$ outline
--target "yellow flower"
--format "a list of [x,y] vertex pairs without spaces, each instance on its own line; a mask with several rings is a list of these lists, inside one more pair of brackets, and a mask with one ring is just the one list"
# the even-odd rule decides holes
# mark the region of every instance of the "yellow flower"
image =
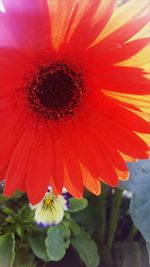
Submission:
[[33,209],[35,210],[35,214],[34,216],[35,220],[41,227],[54,226],[60,223],[62,220],[64,216],[64,211],[67,210],[68,210],[69,203],[67,195],[65,193],[56,197],[51,189],[49,189],[49,190],[41,201],[36,205],[32,205],[30,204],[31,209]]

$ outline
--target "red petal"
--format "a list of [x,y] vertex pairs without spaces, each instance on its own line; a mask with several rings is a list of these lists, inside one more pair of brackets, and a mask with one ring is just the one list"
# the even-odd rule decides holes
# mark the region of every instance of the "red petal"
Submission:
[[93,134],[94,139],[96,139],[98,144],[101,143],[102,147],[103,146],[109,157],[113,163],[114,167],[120,170],[121,171],[126,172],[128,170],[125,163],[120,154],[112,144],[106,139],[106,135],[103,135],[103,132],[99,133],[98,130],[98,128],[97,130],[95,125],[95,129],[93,126],[91,129],[89,127],[88,131],[91,131]]
[[1,150],[0,157],[0,170],[8,163],[13,152],[14,147],[22,132],[23,131],[22,126],[23,125],[18,125],[18,123],[15,125],[11,125],[0,128],[0,152]]
[[114,169],[113,163],[110,158],[103,146],[103,145],[99,143],[95,136],[92,133],[87,127],[84,128],[80,125],[79,136],[74,136],[74,148],[79,158],[79,160],[86,169],[90,172],[92,176],[100,179],[113,186],[115,186],[118,182],[118,178],[116,173]]
[[[83,134],[85,135],[84,140],[88,140],[85,143],[88,149],[89,147],[89,152],[91,156],[92,162],[94,158],[97,165],[98,171],[99,169],[99,174],[97,178],[101,178],[99,179],[106,182],[104,183],[106,183],[112,186],[116,186],[118,183],[118,178],[116,172],[114,168],[114,165],[111,159],[111,158],[104,147],[102,143],[99,142],[95,135],[94,136],[90,130],[89,132],[87,127],[86,132],[86,133]],[[88,151],[87,152],[88,154]]]
[[[98,35],[102,30],[111,16],[113,12],[115,4],[116,4],[116,0],[108,0],[106,5],[105,1],[94,0],[86,4],[82,9],[82,13],[84,11],[83,17],[82,17],[74,31],[69,41],[69,47],[73,47],[77,48],[77,47],[81,48],[86,47],[87,49],[91,43],[95,41],[95,40]],[[73,14],[74,18],[78,17],[83,1],[80,1],[76,7],[75,14]],[[68,28],[68,29],[74,26],[74,23],[73,18]],[[80,36],[80,40],[78,43],[79,35]],[[85,32],[85,29],[89,29],[87,30]]]
[[52,148],[51,139],[47,128],[39,129],[41,128],[39,128],[35,136],[30,155],[28,163],[27,172],[27,191],[28,197],[30,201],[32,204],[36,204],[41,201],[41,200],[44,196],[50,184],[50,179],[52,172],[52,159],[53,157],[52,152]]
[[64,182],[64,158],[62,148],[62,142],[61,137],[57,138],[58,139],[53,140],[53,160],[52,175],[52,179],[54,187],[53,189],[56,195],[62,193],[62,190]]
[[148,148],[145,142],[138,137],[133,131],[129,130],[118,123],[117,123],[112,119],[104,117],[100,114],[95,114],[94,117],[96,118],[92,118],[93,121],[91,125],[95,124],[97,129],[98,132],[99,130],[99,134],[103,134],[104,137],[105,135],[105,140],[118,150],[130,156],[135,158],[144,159],[148,158],[148,153],[147,155]]
[[150,131],[150,123],[146,121],[129,110],[125,108],[123,108],[115,103],[116,104],[111,103],[110,101],[106,99],[101,101],[99,107],[99,112],[108,118],[110,118],[120,125],[121,125],[128,129],[142,133],[149,133]]
[[122,44],[129,40],[132,37],[144,27],[149,21],[149,13],[148,15],[137,18],[135,18],[132,20],[128,21],[128,23],[127,23],[121,27],[114,31],[109,35],[104,38],[101,42],[100,46],[105,46],[105,44],[109,43],[113,43],[115,42],[119,44]]
[[6,178],[5,193],[8,197],[18,189],[20,189],[20,184],[22,189],[23,182],[25,184],[26,177],[27,161],[28,163],[29,154],[31,150],[31,146],[33,142],[34,138],[34,130],[31,131],[27,130],[26,130],[20,139],[15,149],[10,161],[6,175]]
[[81,164],[81,170],[83,178],[84,184],[84,185],[88,190],[96,195],[99,195],[101,191],[100,181],[96,178],[92,176],[91,175],[87,169]]
[[75,189],[79,193],[79,197],[81,197],[83,194],[83,180],[80,166],[78,160],[77,155],[75,154],[73,142],[70,135],[70,138],[68,138],[68,134],[64,134],[63,139],[63,150],[65,163],[65,167],[68,174],[68,176],[70,180],[70,182]]
[[141,69],[128,67],[107,66],[103,67],[101,67],[98,62],[97,65],[94,69],[94,72],[93,70],[89,70],[86,75],[87,85],[89,87],[93,87],[99,91],[99,93],[102,88],[102,90],[106,90],[118,92],[142,95],[146,94],[150,94],[150,80],[144,77],[145,72]]
[[4,167],[4,168],[0,170],[0,181],[4,181],[5,179],[6,172],[7,170],[7,166]]
[[150,39],[149,37],[141,39],[132,41],[128,43],[124,44],[119,48],[114,51],[113,52],[111,56],[110,58],[109,56],[109,63],[117,63],[123,61],[124,61],[129,58],[136,54],[146,46],[150,43]]

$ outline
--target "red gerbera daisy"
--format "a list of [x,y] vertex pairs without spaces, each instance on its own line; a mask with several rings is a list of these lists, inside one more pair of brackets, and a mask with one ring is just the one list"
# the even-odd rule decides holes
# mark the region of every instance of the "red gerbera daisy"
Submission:
[[74,197],[82,197],[84,186],[96,195],[100,193],[100,180],[113,187],[118,184],[118,179],[127,179],[128,173],[125,161],[133,161],[138,158],[143,159],[148,158],[148,146],[150,129],[148,112],[150,107],[150,85],[148,77],[148,50],[147,46],[150,39],[146,37],[149,15],[144,11],[148,9],[149,1],[131,1],[123,6],[116,8],[116,0],[38,0],[34,1],[28,0],[3,0],[5,12],[0,14],[0,152],[0,177],[6,179],[5,188],[5,193],[8,197],[17,189],[27,192],[28,198],[32,204],[39,202],[45,194],[50,184],[56,194],[61,193],[63,185]]

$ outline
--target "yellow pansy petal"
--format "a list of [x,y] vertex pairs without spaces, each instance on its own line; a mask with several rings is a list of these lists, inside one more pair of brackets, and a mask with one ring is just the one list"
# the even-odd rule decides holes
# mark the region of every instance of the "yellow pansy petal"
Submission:
[[59,195],[57,198],[57,201],[59,204],[63,209],[64,210],[68,210],[67,204],[67,200],[62,196]]
[[63,195],[59,195],[56,197],[53,192],[52,189],[53,188],[49,188],[47,193],[45,195],[41,202],[36,205],[31,205],[30,203],[30,208],[35,210],[35,214],[34,216],[35,220],[39,225],[44,227],[49,226],[53,226],[59,224],[62,220],[64,215],[64,211],[67,210],[68,210],[69,200],[68,202],[67,192],[63,193]]
[[55,203],[47,208],[48,209],[44,209],[41,204],[36,210],[35,213],[35,221],[39,224],[45,226],[51,226],[59,224],[62,220],[64,215],[64,212],[62,208],[58,202],[56,200]]

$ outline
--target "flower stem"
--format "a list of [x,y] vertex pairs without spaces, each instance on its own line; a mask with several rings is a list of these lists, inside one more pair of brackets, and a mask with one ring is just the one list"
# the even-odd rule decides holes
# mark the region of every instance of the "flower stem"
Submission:
[[120,189],[116,189],[115,192],[114,196],[113,197],[112,205],[110,215],[109,223],[108,228],[108,232],[107,247],[109,251],[111,251],[113,243],[115,236],[118,223],[120,213],[120,209],[122,198],[122,191]]
[[134,224],[133,224],[131,228],[130,233],[128,237],[129,242],[130,241],[133,241],[138,232],[138,230]]
[[99,216],[99,223],[98,234],[97,232],[98,236],[98,242],[100,246],[103,245],[104,245],[105,240],[105,236],[106,220],[106,200],[105,191],[105,187],[103,186],[101,195],[99,197],[97,203],[98,212]]

